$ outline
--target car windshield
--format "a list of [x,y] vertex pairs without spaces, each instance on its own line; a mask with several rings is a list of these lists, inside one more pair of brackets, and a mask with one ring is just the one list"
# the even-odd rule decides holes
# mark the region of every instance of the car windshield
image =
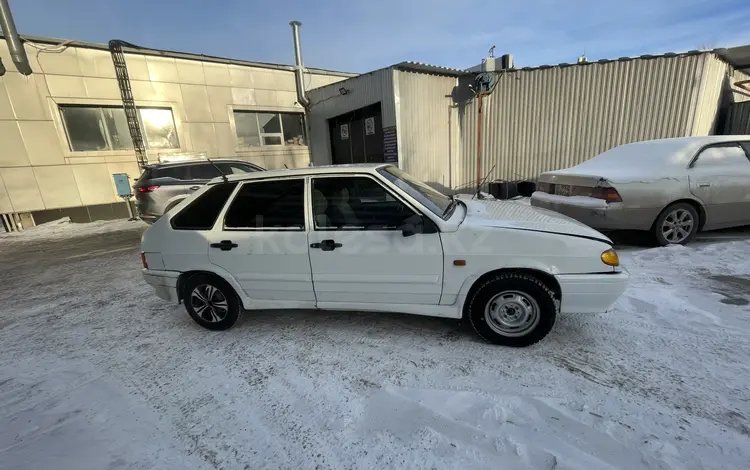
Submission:
[[378,172],[399,188],[404,191],[418,201],[429,210],[442,218],[446,219],[450,217],[455,206],[455,201],[450,197],[443,194],[394,166],[389,166],[378,169]]

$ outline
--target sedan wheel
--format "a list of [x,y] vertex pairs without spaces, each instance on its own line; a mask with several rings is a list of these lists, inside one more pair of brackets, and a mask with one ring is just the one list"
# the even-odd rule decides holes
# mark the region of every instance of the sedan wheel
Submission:
[[198,274],[188,277],[181,289],[182,296],[186,309],[195,322],[207,329],[216,330],[223,330],[232,327],[238,319],[241,310],[239,298],[231,286],[218,276],[206,274]]
[[661,212],[654,225],[653,230],[658,245],[663,246],[674,244],[684,244],[690,241],[697,232],[699,220],[697,211],[693,206],[687,203],[678,203],[669,206]]
[[677,244],[681,243],[687,239],[691,233],[695,222],[692,215],[686,209],[678,209],[669,213],[665,218],[661,228],[664,239],[673,244]]

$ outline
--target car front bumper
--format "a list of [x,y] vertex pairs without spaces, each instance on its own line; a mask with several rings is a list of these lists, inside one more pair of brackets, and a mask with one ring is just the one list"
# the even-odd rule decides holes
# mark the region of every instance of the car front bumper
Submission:
[[628,286],[629,276],[628,271],[620,267],[618,271],[610,273],[586,274],[565,274],[555,276],[560,285],[562,294],[560,310],[561,313],[600,313],[609,310],[615,302],[624,292]]
[[609,203],[591,198],[571,198],[539,192],[534,192],[529,203],[533,206],[554,211],[577,220],[593,228],[600,230],[649,230],[659,212],[658,208],[629,208],[620,203]]
[[177,290],[177,281],[181,273],[174,271],[165,271],[142,269],[142,274],[145,281],[154,289],[155,293],[158,297],[171,302],[179,303],[179,298]]

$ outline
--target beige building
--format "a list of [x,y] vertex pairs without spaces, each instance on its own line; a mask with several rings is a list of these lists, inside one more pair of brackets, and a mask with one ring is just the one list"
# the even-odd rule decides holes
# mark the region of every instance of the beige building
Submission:
[[[26,225],[31,222],[30,213],[38,223],[68,215],[78,221],[128,216],[127,208],[116,195],[112,174],[124,173],[135,179],[140,173],[129,132],[111,55],[106,45],[26,37],[24,45],[33,73],[25,77],[15,69],[4,40],[0,41],[0,57],[6,70],[0,77],[0,211],[6,221],[23,217]],[[237,157],[267,168],[307,166],[310,161],[303,109],[297,102],[293,66],[256,63],[155,50],[125,48],[125,54],[132,92],[139,114],[148,159],[151,163],[174,153],[204,153],[209,157]],[[306,68],[307,89],[330,84],[354,76],[350,74]]]

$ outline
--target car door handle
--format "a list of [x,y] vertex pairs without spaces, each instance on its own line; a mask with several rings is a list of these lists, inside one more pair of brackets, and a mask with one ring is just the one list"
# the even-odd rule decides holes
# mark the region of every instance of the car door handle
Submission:
[[313,243],[309,246],[312,248],[317,248],[323,251],[332,251],[336,248],[342,247],[342,243],[337,243],[331,239],[327,239],[322,241],[319,243]]
[[234,243],[230,240],[224,240],[218,243],[214,243],[210,244],[210,247],[214,248],[218,248],[222,251],[229,251],[234,248],[238,247],[238,244]]
[[712,185],[708,182],[699,182],[698,185],[699,189],[700,188],[710,187]]
[[188,189],[190,190],[194,190],[192,191],[200,189],[200,186],[193,186]]

